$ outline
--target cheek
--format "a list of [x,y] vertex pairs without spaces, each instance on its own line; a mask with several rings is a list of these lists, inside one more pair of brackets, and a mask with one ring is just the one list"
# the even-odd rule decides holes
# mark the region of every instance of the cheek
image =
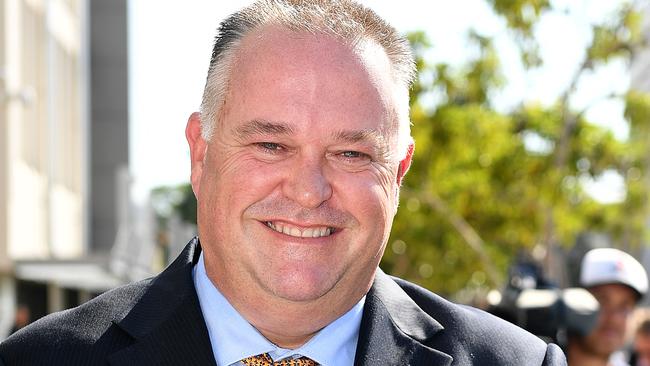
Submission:
[[397,177],[394,173],[396,169],[394,171],[386,167],[377,170],[375,174],[375,179],[376,183],[373,187],[375,196],[377,196],[379,201],[384,206],[383,208],[388,214],[391,221],[396,212],[398,204],[398,192]]
[[376,228],[383,224],[390,224],[395,211],[395,195],[394,193],[395,185],[390,184],[390,179],[384,174],[379,174],[376,172],[363,172],[365,173],[346,174],[335,182],[334,186],[334,190],[340,201],[363,225],[367,225]]
[[[277,183],[278,169],[272,169],[269,165],[255,160],[242,154],[221,154],[213,154],[206,162],[201,179],[201,190],[199,196],[199,204],[200,210],[207,211],[215,217],[221,217],[227,215],[240,215],[242,210],[269,194]],[[220,159],[219,156],[226,156]]]
[[379,165],[379,163],[373,171],[374,176],[377,183],[383,190],[385,195],[392,201],[395,199],[398,187],[397,182],[397,175],[398,165],[389,164],[385,164]]

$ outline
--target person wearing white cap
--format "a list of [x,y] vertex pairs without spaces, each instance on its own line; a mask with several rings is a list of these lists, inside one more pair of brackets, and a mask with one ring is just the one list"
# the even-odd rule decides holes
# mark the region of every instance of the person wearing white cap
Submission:
[[570,335],[567,351],[569,366],[593,366],[621,365],[611,357],[618,350],[623,346],[629,317],[632,313],[637,303],[646,293],[648,289],[648,279],[646,271],[640,263],[630,255],[620,250],[611,248],[593,249],[586,253],[582,261],[580,277],[580,284],[591,292],[600,303],[600,312],[597,324],[590,334],[584,337]]

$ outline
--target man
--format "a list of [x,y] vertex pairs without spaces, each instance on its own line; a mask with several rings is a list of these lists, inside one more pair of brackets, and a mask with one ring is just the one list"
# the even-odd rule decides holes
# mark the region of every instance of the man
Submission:
[[351,1],[323,0],[260,1],[223,21],[216,40],[200,113],[191,114],[186,130],[192,161],[191,183],[198,202],[198,238],[192,240],[178,259],[156,278],[110,292],[74,310],[51,316],[20,332],[0,346],[0,355],[7,365],[22,364],[219,365],[564,365],[560,349],[476,309],[454,305],[413,284],[387,276],[378,269],[398,203],[399,185],[409,167],[413,150],[408,117],[408,91],[414,68],[409,44],[373,12]]
[[596,326],[586,337],[570,336],[567,349],[569,365],[574,366],[602,366],[620,364],[620,362],[611,357],[624,346],[626,331],[628,321],[637,303],[648,290],[648,280],[646,272],[640,263],[630,255],[617,249],[609,248],[598,248],[587,252],[582,261],[580,279],[581,285],[590,291],[599,303],[600,307],[600,313]]
[[650,366],[650,319],[645,319],[638,327],[635,333],[633,344],[633,353],[631,365],[634,366]]

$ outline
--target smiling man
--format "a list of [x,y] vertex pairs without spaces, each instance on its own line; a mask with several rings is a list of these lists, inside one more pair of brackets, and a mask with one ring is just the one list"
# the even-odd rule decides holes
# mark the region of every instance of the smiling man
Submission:
[[186,130],[192,160],[191,183],[198,202],[198,234],[175,262],[158,277],[112,291],[78,308],[49,317],[20,332],[0,346],[0,355],[6,364],[117,365],[482,365],[565,365],[561,351],[518,328],[472,308],[455,305],[413,284],[387,276],[378,268],[398,206],[399,187],[410,164],[413,149],[408,112],[408,90],[414,75],[413,58],[407,41],[372,11],[347,0],[270,0],[258,2],[230,16],[219,26],[200,113],[191,114]]

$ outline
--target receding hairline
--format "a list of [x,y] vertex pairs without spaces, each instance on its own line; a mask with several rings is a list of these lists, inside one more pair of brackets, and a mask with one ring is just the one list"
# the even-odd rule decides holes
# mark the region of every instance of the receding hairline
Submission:
[[220,24],[215,43],[201,106],[202,118],[202,132],[207,141],[211,138],[227,107],[225,103],[230,89],[237,57],[246,39],[257,34],[262,34],[271,27],[279,28],[298,37],[320,35],[328,36],[351,48],[358,55],[358,48],[366,44],[376,44],[388,61],[390,77],[394,87],[392,92],[394,120],[397,126],[401,149],[406,151],[406,146],[411,143],[408,95],[409,88],[415,76],[415,66],[412,52],[407,40],[390,24],[368,7],[355,1],[343,0],[261,0],[231,15]]
[[[227,104],[232,96],[234,84],[244,75],[256,74],[258,59],[263,58],[270,49],[265,45],[279,38],[292,37],[285,48],[281,47],[269,51],[278,54],[280,58],[284,57],[283,53],[291,52],[293,45],[300,41],[321,43],[320,39],[328,40],[341,46],[344,53],[348,54],[360,73],[364,74],[379,94],[387,98],[381,98],[385,104],[389,120],[396,123],[391,127],[397,127],[399,118],[397,118],[399,104],[404,101],[397,96],[401,93],[408,96],[408,86],[403,84],[396,76],[390,60],[383,47],[371,38],[361,38],[353,44],[328,33],[310,33],[293,30],[277,24],[269,24],[258,28],[248,33],[239,40],[236,46],[231,49],[229,73],[227,76],[223,75],[227,87],[222,102],[222,109],[215,121],[218,125],[228,110]],[[339,60],[346,56],[333,56],[332,60],[334,65],[340,64]],[[309,53],[321,45],[306,51]],[[349,68],[341,67],[342,72]],[[307,58],[313,57],[307,54]],[[409,99],[405,98],[406,103]]]

